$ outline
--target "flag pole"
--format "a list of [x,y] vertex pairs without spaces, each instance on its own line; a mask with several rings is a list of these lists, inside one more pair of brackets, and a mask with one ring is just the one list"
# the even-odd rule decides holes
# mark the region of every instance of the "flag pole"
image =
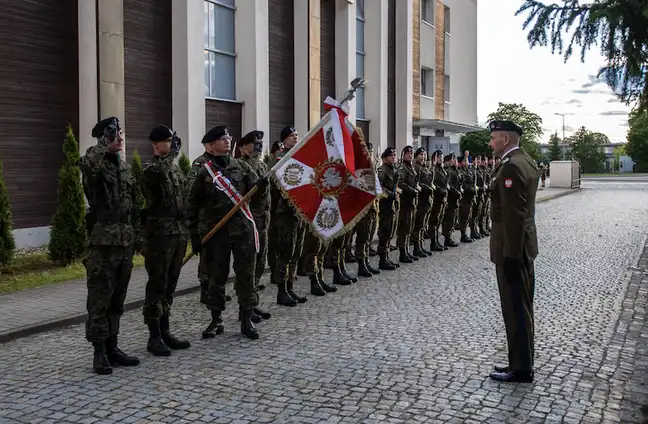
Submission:
[[[264,178],[269,178],[280,167],[293,156],[294,152],[298,151],[301,146],[305,143],[325,124],[330,120],[330,115],[328,112],[301,140],[268,171]],[[254,186],[238,203],[231,208],[229,212],[201,239],[201,245],[206,244],[232,217],[243,205],[249,201],[251,197],[255,195],[258,190],[258,186]],[[355,92],[360,88],[364,87],[366,81],[359,77],[350,82],[351,87],[347,90],[345,95],[339,103],[341,106],[351,100],[355,97]],[[194,256],[192,251],[191,253],[183,259],[182,267]]]

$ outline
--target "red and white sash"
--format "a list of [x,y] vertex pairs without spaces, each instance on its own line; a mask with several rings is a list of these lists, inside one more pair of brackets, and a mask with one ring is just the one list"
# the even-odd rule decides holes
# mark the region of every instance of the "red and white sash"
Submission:
[[[216,188],[226,194],[234,205],[238,204],[243,198],[230,181],[221,171],[214,171],[211,167],[211,162],[203,164],[213,179],[213,182]],[[247,203],[244,203],[240,209],[245,217],[252,223],[254,234],[256,252],[259,253],[259,237],[254,218]]]

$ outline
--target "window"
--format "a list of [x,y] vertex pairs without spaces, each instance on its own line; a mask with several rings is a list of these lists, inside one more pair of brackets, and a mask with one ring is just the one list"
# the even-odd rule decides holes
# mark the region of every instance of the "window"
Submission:
[[450,101],[450,76],[446,75],[444,77],[444,101],[449,103]]
[[[356,76],[364,78],[365,76],[365,25],[364,10],[365,0],[356,0]],[[365,88],[361,88],[356,91],[355,105],[356,103],[356,117],[359,119],[365,119]]]
[[449,34],[451,33],[450,28],[450,8],[446,6],[444,6],[444,31]]
[[422,0],[421,5],[421,19],[429,24],[434,25],[435,23],[435,4],[436,0]]
[[427,68],[421,68],[420,78],[421,80],[421,95],[428,97],[434,97],[434,70]]
[[235,85],[236,81],[235,74],[235,32],[234,28],[235,18],[235,0],[204,0],[204,32],[205,90],[206,97],[231,100],[235,100],[236,96]]

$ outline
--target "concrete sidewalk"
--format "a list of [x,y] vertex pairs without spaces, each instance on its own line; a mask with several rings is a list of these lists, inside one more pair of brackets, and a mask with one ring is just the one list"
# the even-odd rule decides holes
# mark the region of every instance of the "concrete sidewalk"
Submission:
[[[53,329],[84,322],[86,314],[86,299],[87,291],[85,279],[77,280],[6,294],[0,296],[0,343],[4,343],[14,339],[48,331]],[[138,308],[143,304],[147,274],[144,267],[133,268],[131,280],[125,305],[127,310]],[[197,272],[197,259],[191,259],[183,269],[178,284],[176,295],[181,295],[197,291],[199,287],[196,276]],[[579,190],[550,188],[538,189],[536,202],[543,202],[573,193]],[[267,285],[267,275],[264,279]],[[230,278],[234,275],[230,272]]]

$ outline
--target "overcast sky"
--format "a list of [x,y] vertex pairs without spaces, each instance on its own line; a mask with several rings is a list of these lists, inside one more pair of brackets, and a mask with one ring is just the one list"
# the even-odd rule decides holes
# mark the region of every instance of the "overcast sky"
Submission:
[[554,113],[565,114],[565,127],[567,136],[580,126],[606,134],[612,142],[626,142],[627,119],[630,108],[616,100],[608,86],[594,79],[603,61],[597,48],[588,53],[585,63],[581,63],[579,53],[565,64],[561,55],[551,55],[550,48],[537,47],[530,51],[526,38],[526,31],[521,30],[524,17],[515,17],[514,13],[523,2],[522,0],[478,0],[478,48],[479,52],[478,77],[478,115],[481,122],[485,122],[488,114],[496,109],[498,102],[513,103],[523,103],[529,109],[542,117],[545,132],[543,142],[556,130],[562,136],[562,118]]

